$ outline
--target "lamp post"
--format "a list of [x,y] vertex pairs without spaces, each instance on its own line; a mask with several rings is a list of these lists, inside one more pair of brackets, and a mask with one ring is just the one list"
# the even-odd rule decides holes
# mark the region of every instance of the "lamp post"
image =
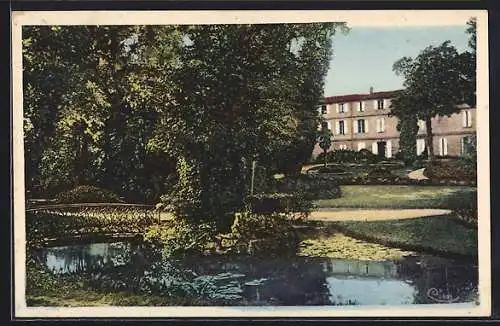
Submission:
[[251,196],[253,196],[254,190],[254,186],[255,172],[256,162],[255,157],[252,161],[251,181],[250,197]]

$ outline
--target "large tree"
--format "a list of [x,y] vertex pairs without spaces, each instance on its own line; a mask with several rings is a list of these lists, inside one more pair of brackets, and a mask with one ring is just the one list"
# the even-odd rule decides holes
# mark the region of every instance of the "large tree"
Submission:
[[[196,223],[205,222],[218,222],[220,228],[228,228],[236,211],[243,208],[245,198],[248,194],[248,179],[251,161],[256,160],[268,166],[276,156],[276,152],[298,143],[300,125],[306,123],[313,131],[317,122],[316,103],[322,92],[321,85],[326,72],[324,58],[329,59],[331,43],[330,39],[338,24],[283,24],[271,25],[254,25],[226,25],[188,26],[183,31],[184,45],[181,53],[179,65],[173,69],[172,97],[164,101],[162,116],[154,137],[150,143],[151,148],[168,153],[176,158],[178,180],[176,185],[165,199],[173,208],[175,214]],[[303,60],[311,65],[305,68]]]
[[459,111],[462,104],[475,105],[475,55],[470,52],[459,53],[449,40],[437,46],[430,46],[426,48],[415,58],[405,57],[394,63],[393,70],[404,77],[404,88],[392,102],[391,113],[401,118],[414,117],[425,121],[426,133],[426,143],[429,159],[434,159],[432,118],[438,116],[449,116]]
[[27,187],[45,195],[82,184],[96,184],[110,188],[118,193],[145,199],[147,193],[159,195],[163,190],[163,181],[158,176],[160,162],[166,163],[160,169],[169,171],[168,160],[162,155],[146,152],[146,144],[154,127],[158,111],[145,95],[149,88],[141,88],[139,81],[147,72],[155,69],[155,63],[161,56],[151,51],[158,42],[166,41],[162,52],[174,51],[175,43],[165,39],[165,34],[174,37],[174,33],[167,27],[153,29],[142,26],[31,26],[23,28],[24,80],[24,102]]
[[[248,190],[251,161],[257,160],[268,167],[282,150],[290,151],[314,145],[313,133],[319,120],[316,109],[317,99],[322,96],[322,88],[331,52],[331,38],[336,29],[344,24],[321,23],[315,24],[156,26],[94,26],[26,27],[24,41],[25,59],[26,143],[29,153],[35,153],[29,164],[32,177],[45,189],[66,188],[81,184],[95,184],[110,188],[121,194],[135,194],[146,197],[147,192],[167,193],[166,197],[176,215],[194,223],[219,221],[219,226],[230,224],[235,212],[243,207]],[[170,162],[175,164],[174,186],[167,189],[165,182],[172,169]],[[290,160],[301,161],[300,155],[293,154]]]

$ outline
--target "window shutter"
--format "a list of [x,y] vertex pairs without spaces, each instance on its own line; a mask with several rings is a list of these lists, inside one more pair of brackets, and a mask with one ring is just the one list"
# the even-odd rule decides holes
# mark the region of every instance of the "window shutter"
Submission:
[[349,103],[344,103],[344,112],[347,112],[345,113],[349,112]]
[[348,121],[344,120],[344,134],[348,135],[346,134],[350,133],[348,131],[348,125],[349,127]]
[[448,143],[446,138],[443,138],[444,150],[444,155],[448,155]]
[[376,142],[375,142],[373,143],[372,144],[372,153],[376,155],[378,154],[378,146]]
[[391,140],[388,140],[386,144],[386,156],[387,158],[391,158],[392,156],[392,144]]
[[384,99],[382,100],[383,106],[384,109],[388,108],[389,104],[389,101],[386,99]]
[[471,111],[467,111],[468,113],[468,127],[471,127],[472,125],[472,113]]
[[468,127],[467,122],[467,111],[462,111],[462,118],[463,122],[462,120],[463,124],[462,122],[463,127]]
[[333,130],[332,129],[331,121],[327,121],[327,127],[329,130]]
[[368,133],[369,131],[369,122],[368,124],[369,120],[367,119],[364,120],[365,129],[365,133]]
[[338,103],[334,106],[336,106],[336,113],[339,113],[340,109],[339,111],[340,108],[340,104]]
[[357,129],[358,120],[353,120],[353,133],[356,134],[358,133],[358,127]]
[[340,123],[337,119],[337,121],[335,121],[335,128],[336,126],[335,132],[337,135],[340,134]]
[[378,108],[378,100],[373,100],[373,107],[376,111]]
[[381,131],[384,132],[385,132],[385,118],[381,118]]

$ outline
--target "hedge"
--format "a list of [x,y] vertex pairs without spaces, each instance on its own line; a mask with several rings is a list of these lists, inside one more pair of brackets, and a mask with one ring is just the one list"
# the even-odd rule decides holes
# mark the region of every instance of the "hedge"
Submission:
[[446,161],[436,160],[428,164],[424,171],[424,175],[430,179],[458,180],[469,181],[477,181],[477,176],[476,165],[464,161],[458,160],[454,160]]
[[82,185],[68,191],[62,192],[56,195],[56,199],[57,203],[119,203],[123,203],[119,196],[111,191],[97,187],[93,186]]

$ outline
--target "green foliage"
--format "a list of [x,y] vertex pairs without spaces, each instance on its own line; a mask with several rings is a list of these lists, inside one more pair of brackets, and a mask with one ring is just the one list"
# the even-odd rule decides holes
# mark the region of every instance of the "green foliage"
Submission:
[[[331,50],[331,36],[339,24],[281,25],[232,25],[188,26],[183,31],[185,39],[189,40],[179,51],[180,66],[160,72],[167,74],[174,82],[170,90],[171,98],[163,103],[160,111],[161,117],[156,129],[154,138],[149,141],[149,147],[154,150],[165,152],[177,160],[178,183],[164,199],[174,207],[174,213],[181,218],[197,221],[219,221],[219,227],[224,229],[230,226],[235,212],[243,209],[243,200],[247,194],[252,161],[256,159],[263,166],[272,168],[279,161],[285,156],[287,161],[301,162],[298,156],[304,156],[301,143],[311,143],[311,132],[315,130],[318,120],[316,108],[317,100],[321,95],[323,79],[326,73]],[[286,168],[297,170],[298,164]],[[291,45],[300,38],[300,44]],[[281,159],[274,159],[279,152]]]
[[303,198],[305,207],[307,209],[307,200],[330,198],[337,198],[341,196],[340,188],[337,182],[331,179],[320,176],[302,174],[294,177],[286,177],[281,179],[275,180],[272,188],[276,193],[298,194],[299,197]]
[[[157,116],[155,107],[146,101],[147,94],[152,95],[151,87],[143,87],[137,82],[155,68],[151,58],[151,47],[161,41],[173,41],[176,37],[172,27],[164,26],[153,31],[151,27],[137,26],[25,26],[23,31],[25,142],[27,186],[35,195],[47,195],[82,184],[103,185],[130,198],[135,196],[143,200],[151,200],[164,190],[165,177],[169,172],[167,159],[159,155],[151,155],[146,152],[146,143],[154,127]],[[171,42],[164,49],[172,52],[175,42]]]
[[300,193],[282,193],[264,194],[260,194],[249,197],[248,201],[249,211],[259,214],[272,213],[280,213],[288,215],[294,213],[300,214],[300,216],[306,217],[311,209],[311,201],[306,197],[304,193]]
[[400,133],[399,138],[399,143],[401,158],[404,162],[406,166],[410,164],[417,158],[416,147],[418,128],[417,118],[413,115],[408,115],[400,114],[398,121],[397,129]]
[[478,224],[478,213],[477,204],[476,207],[470,208],[466,208],[455,210],[453,212],[453,216],[455,217],[466,226],[472,228],[476,228],[477,230]]
[[391,180],[391,179],[395,179],[396,177],[389,169],[383,168],[376,168],[378,169],[374,169],[369,172],[368,173],[368,177],[371,178],[383,178]]
[[230,227],[235,212],[241,209],[248,190],[251,160],[257,159],[265,167],[297,171],[309,155],[316,140],[316,129],[319,119],[316,107],[322,92],[332,50],[332,37],[338,28],[346,30],[344,23],[312,23],[314,24],[153,26],[30,26],[23,28],[23,57],[24,61],[26,154],[28,187],[32,194],[45,195],[84,184],[96,184],[121,194],[129,200],[152,202],[164,194],[163,201],[168,202],[177,216],[195,223],[218,221],[218,228]]
[[62,192],[56,195],[55,197],[58,203],[123,203],[119,196],[112,192],[112,191],[93,186],[87,186],[79,186],[68,191]]
[[465,186],[442,186],[436,185],[430,186],[425,185],[341,185],[342,197],[333,199],[318,200],[314,202],[316,208],[371,208],[378,209],[382,208],[399,209],[429,209],[433,208],[444,209],[449,209],[470,208],[477,200],[477,188]]
[[231,235],[236,238],[236,242],[235,247],[239,247],[243,246],[248,254],[255,255],[278,256],[282,256],[288,253],[295,254],[298,247],[299,240],[292,225],[292,221],[288,215],[277,213],[266,213],[268,214],[246,212],[237,215],[231,228]]
[[[356,151],[347,149],[345,150],[336,150],[327,152],[327,162],[332,163],[362,163],[360,162],[369,163],[374,163],[380,161],[379,157],[368,150],[365,149],[360,151]],[[315,164],[319,164],[324,162],[324,153],[320,153],[314,161]]]
[[466,161],[458,160],[437,160],[428,164],[424,171],[425,176],[431,179],[448,179],[469,181],[473,181],[477,180],[477,168],[475,164],[472,164]]
[[476,134],[468,138],[464,138],[466,139],[464,146],[464,152],[461,158],[467,163],[471,165],[471,167],[476,166],[477,166],[477,139]]
[[160,244],[163,248],[163,254],[167,257],[191,254],[201,254],[214,239],[215,237],[215,229],[213,225],[205,224],[190,224],[180,220],[176,220],[172,225],[166,226],[157,225],[155,226],[151,226],[144,234],[144,240],[154,244]]
[[[462,104],[475,105],[475,55],[468,52],[460,53],[451,45],[449,40],[437,46],[430,46],[426,48],[415,58],[404,57],[394,63],[393,68],[396,74],[404,77],[404,88],[393,100],[391,106],[391,114],[396,116],[403,120],[410,118],[423,120],[426,124],[426,142],[430,160],[434,159],[434,152],[432,138],[432,130],[431,119],[436,116],[448,116],[459,111]],[[415,127],[409,124],[409,133],[413,133]]]
[[277,213],[267,214],[247,212],[242,212],[244,213],[237,214],[231,229],[232,234],[237,235],[238,237],[247,240],[269,238],[279,238],[286,237],[288,233],[292,232],[292,227],[291,220],[285,215]]

